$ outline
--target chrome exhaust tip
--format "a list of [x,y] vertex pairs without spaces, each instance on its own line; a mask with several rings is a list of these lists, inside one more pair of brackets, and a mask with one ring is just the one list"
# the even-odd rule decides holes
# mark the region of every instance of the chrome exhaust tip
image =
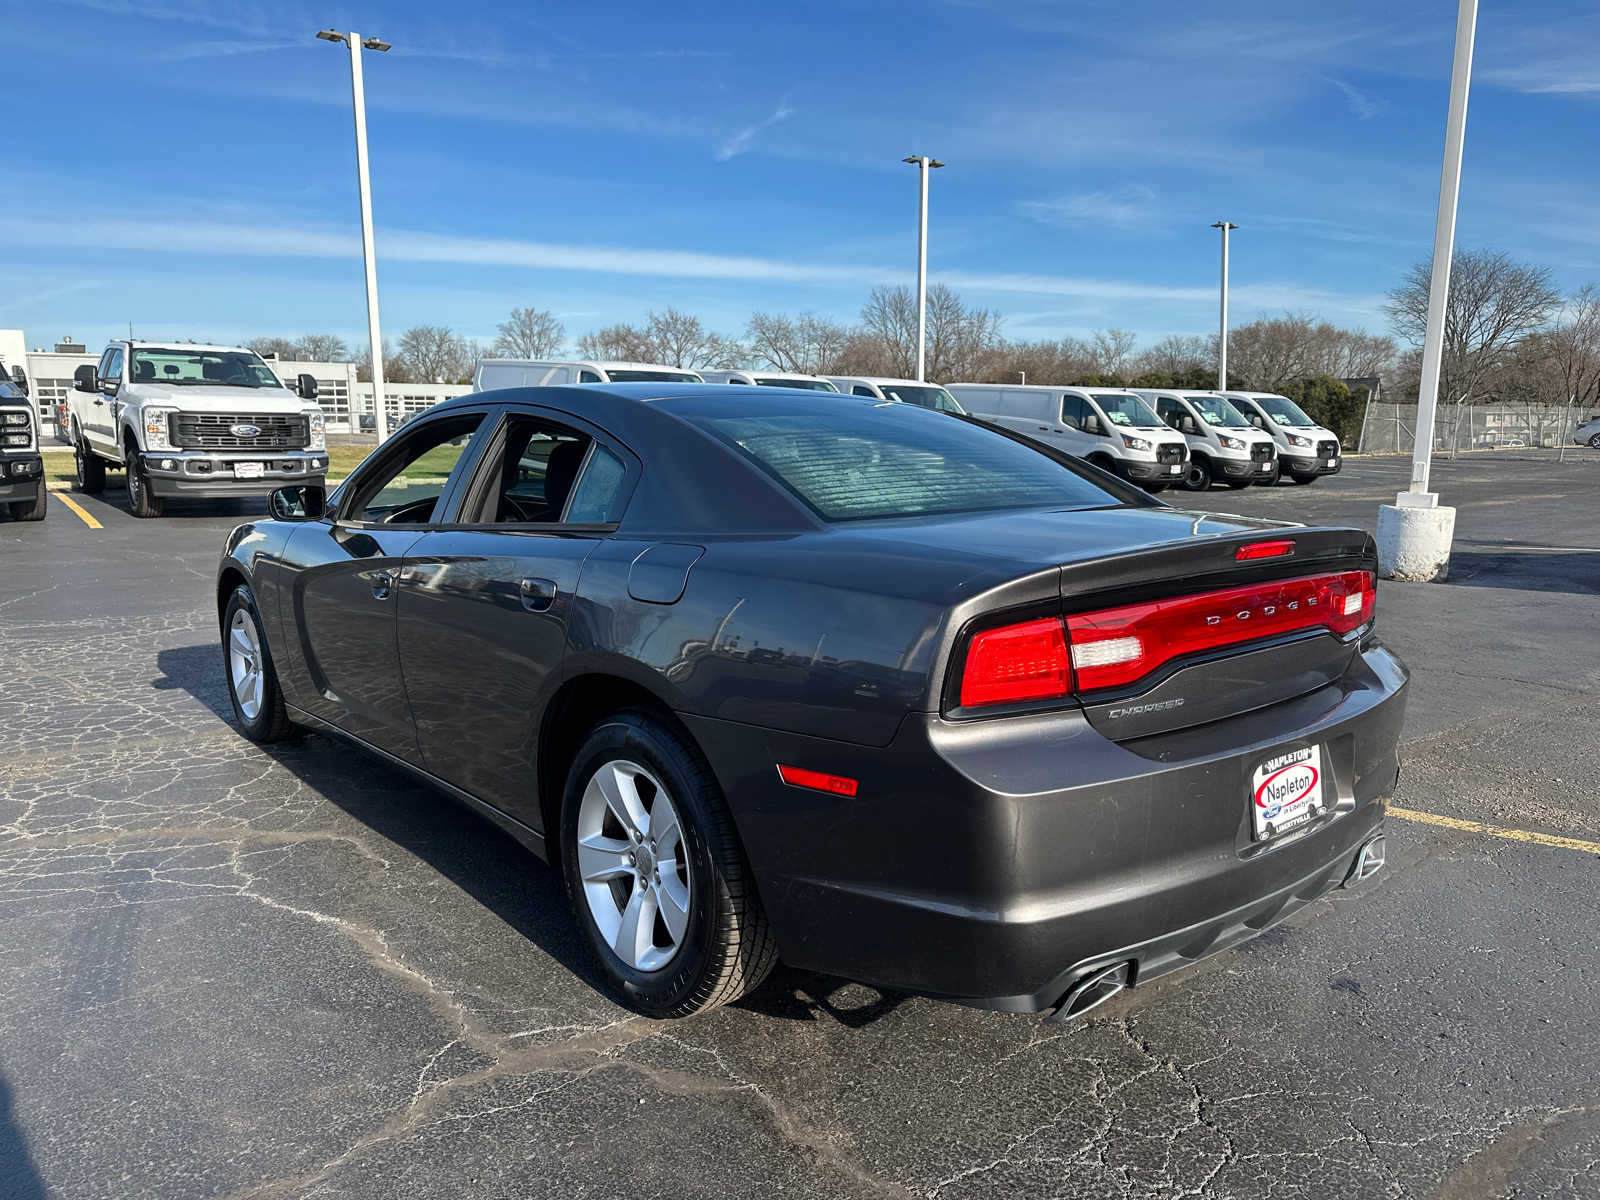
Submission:
[[1102,1004],[1130,985],[1132,962],[1124,961],[1092,973],[1075,985],[1066,993],[1056,1011],[1046,1018],[1050,1022],[1063,1023],[1077,1018]]
[[1370,840],[1362,846],[1342,886],[1350,887],[1368,878],[1383,868],[1386,861],[1386,846],[1384,836],[1380,834]]

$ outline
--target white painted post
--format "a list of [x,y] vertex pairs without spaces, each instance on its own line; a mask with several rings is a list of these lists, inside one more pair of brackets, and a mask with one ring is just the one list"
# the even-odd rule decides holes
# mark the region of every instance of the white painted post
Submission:
[[1229,283],[1229,232],[1239,227],[1226,221],[1219,221],[1211,227],[1221,230],[1221,269],[1219,327],[1219,342],[1218,392],[1227,390],[1228,287]]

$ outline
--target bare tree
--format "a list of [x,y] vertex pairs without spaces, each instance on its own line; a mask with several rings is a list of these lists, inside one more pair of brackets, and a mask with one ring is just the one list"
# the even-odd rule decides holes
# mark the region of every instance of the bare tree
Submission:
[[878,362],[873,372],[895,378],[911,378],[915,375],[917,319],[915,294],[911,288],[903,285],[896,287],[879,286],[873,289],[862,311],[852,358],[861,361],[870,345]]
[[1195,371],[1208,369],[1214,373],[1217,365],[1217,336],[1172,334],[1162,339],[1132,359],[1128,366],[1128,373],[1134,375],[1157,372],[1176,378]]
[[630,325],[620,323],[581,336],[577,343],[578,356],[583,359],[597,361],[652,362],[655,349],[646,332]]
[[512,309],[508,320],[497,327],[499,335],[493,346],[493,353],[501,357],[536,360],[558,355],[565,343],[565,328],[550,312],[529,307],[517,307]]
[[[928,289],[925,358],[926,378],[939,382],[977,378],[986,373],[992,360],[1003,351],[1000,333],[1003,317],[986,309],[968,309],[954,290],[937,282]],[[903,286],[874,288],[861,314],[861,323],[850,340],[843,358],[854,364],[850,373],[866,373],[864,365],[871,362],[878,373],[900,378],[913,378],[916,370],[917,306],[913,289]]]
[[[1451,284],[1445,320],[1440,400],[1449,403],[1477,394],[1506,363],[1520,340],[1544,325],[1562,302],[1561,294],[1553,287],[1551,270],[1541,265],[1514,262],[1504,251],[1484,250],[1457,250],[1452,261]],[[1424,339],[1432,269],[1431,257],[1415,263],[1400,284],[1390,292],[1386,309],[1397,333],[1419,347]]]
[[1600,400],[1600,290],[1591,282],[1566,299],[1555,326],[1546,337],[1546,346],[1562,385],[1561,402],[1571,400],[1583,407],[1594,407]]
[[346,361],[349,355],[349,350],[343,338],[330,333],[312,333],[303,335],[295,343],[296,355],[299,361],[322,362],[339,362]]
[[253,338],[245,343],[246,347],[262,357],[274,355],[281,361],[290,361],[296,358],[296,344],[289,339],[275,336]]
[[[452,381],[460,377],[462,363],[468,351],[461,340],[446,326],[422,325],[407,329],[399,338],[399,356],[403,360],[413,382],[441,382]],[[386,364],[386,378],[390,377]]]
[[736,341],[705,329],[698,318],[669,306],[664,313],[651,312],[647,314],[646,336],[655,349],[653,361],[669,366],[692,369],[696,367],[723,369],[735,366],[744,358],[744,346]]
[[795,319],[782,314],[752,313],[745,332],[749,352],[753,359],[776,370],[809,374],[834,374],[843,373],[838,367],[840,355],[850,338],[850,331],[840,322],[805,311]]
[[1137,342],[1137,335],[1130,331],[1118,329],[1092,331],[1088,348],[1093,374],[1121,375]]
[[[398,383],[411,382],[414,378],[404,357],[396,353],[394,346],[387,338],[382,341],[382,349],[385,383]],[[370,345],[363,348],[361,355],[357,360],[357,379],[361,382],[372,382],[371,356]]]

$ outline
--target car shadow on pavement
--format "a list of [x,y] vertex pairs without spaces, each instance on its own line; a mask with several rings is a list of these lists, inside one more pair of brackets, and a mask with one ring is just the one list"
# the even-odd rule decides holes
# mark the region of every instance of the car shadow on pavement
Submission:
[[[258,747],[318,794],[379,835],[415,855],[596,991],[610,992],[574,922],[560,873],[492,824],[399,769],[352,750],[337,738],[314,733],[293,741]],[[828,1017],[849,1028],[859,1028],[894,1010],[911,997],[823,974],[780,966],[764,985],[735,1005],[772,1017],[809,1021]],[[161,675],[151,683],[156,690],[185,690],[237,731],[216,643],[163,649],[156,654]]]
[[29,1151],[25,1136],[13,1117],[13,1093],[4,1076],[0,1074],[0,1195],[9,1200],[46,1200],[47,1190]]
[[1584,594],[1600,593],[1600,551],[1524,551],[1452,550],[1447,583],[1451,585]]

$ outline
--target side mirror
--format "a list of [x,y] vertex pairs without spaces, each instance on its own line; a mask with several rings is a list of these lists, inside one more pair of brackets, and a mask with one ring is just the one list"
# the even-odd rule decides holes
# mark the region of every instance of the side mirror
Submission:
[[302,521],[321,519],[326,513],[326,492],[323,486],[306,484],[283,487],[271,493],[269,497],[269,510],[273,519],[284,521]]
[[1100,435],[1102,432],[1099,419],[1096,415],[1088,414],[1083,417],[1082,427],[1084,432],[1095,435]]
[[99,391],[99,382],[96,366],[87,364],[78,367],[74,372],[74,389],[81,392],[94,393]]
[[1198,435],[1198,426],[1195,420],[1192,416],[1184,415],[1181,420],[1181,431],[1188,435]]
[[1265,421],[1258,415],[1251,417],[1251,424],[1259,429],[1265,429]]
[[30,395],[30,385],[24,368],[20,366],[14,366],[11,370],[12,382],[26,395]]
[[297,392],[300,398],[308,400],[315,400],[318,395],[318,383],[314,376],[306,373],[300,373],[297,380]]

